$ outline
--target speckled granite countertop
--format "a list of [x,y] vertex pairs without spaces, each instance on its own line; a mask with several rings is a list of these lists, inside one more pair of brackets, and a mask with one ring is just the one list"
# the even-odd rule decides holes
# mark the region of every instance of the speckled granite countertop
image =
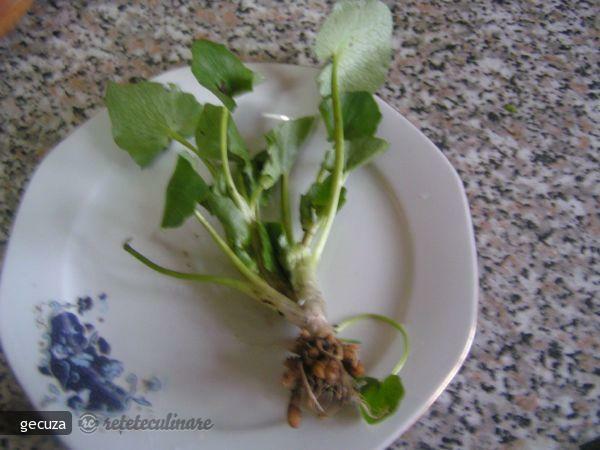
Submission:
[[[600,258],[599,63],[598,3],[590,1],[438,1],[389,1],[395,17],[395,55],[388,83],[379,93],[439,146],[462,177],[467,190],[476,231],[481,285],[478,330],[471,353],[459,374],[424,417],[399,439],[392,448],[555,449],[573,448],[600,435]],[[97,1],[83,2],[38,1],[16,30],[0,41],[0,240],[4,249],[21,194],[41,156],[102,107],[101,98],[107,78],[150,77],[187,62],[192,38],[202,36],[226,43],[246,60],[315,64],[308,45],[330,5],[318,1],[165,2]],[[15,409],[27,404],[0,352],[0,409]],[[59,446],[53,441],[38,439],[20,440],[0,438],[2,446],[25,448]]]

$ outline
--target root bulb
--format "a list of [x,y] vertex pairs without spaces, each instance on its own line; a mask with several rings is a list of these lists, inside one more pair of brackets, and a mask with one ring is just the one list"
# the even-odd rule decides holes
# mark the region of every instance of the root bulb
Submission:
[[357,399],[357,395],[354,378],[364,375],[364,368],[358,359],[359,345],[343,343],[332,334],[322,335],[313,335],[307,329],[302,329],[291,350],[294,355],[288,358],[285,363],[286,370],[282,378],[282,383],[286,388],[291,390],[291,394],[287,417],[289,425],[297,429],[301,421],[301,406],[312,411],[321,417],[326,417],[333,414],[346,404],[353,402]]
[[288,422],[291,427],[295,428],[299,428],[300,424],[301,424],[302,414],[299,404],[300,402],[300,396],[298,391],[293,391],[288,408],[287,417]]

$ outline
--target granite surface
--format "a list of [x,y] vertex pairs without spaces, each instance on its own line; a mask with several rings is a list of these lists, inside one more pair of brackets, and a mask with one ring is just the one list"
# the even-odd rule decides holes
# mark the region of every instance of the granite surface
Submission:
[[[387,2],[393,10],[395,31],[393,68],[380,94],[438,145],[463,178],[472,211],[478,250],[481,289],[478,328],[471,354],[455,379],[425,415],[394,444],[392,448],[441,449],[455,448],[572,449],[600,435],[600,234],[599,93],[600,5],[592,1],[432,1]],[[309,43],[331,4],[312,0],[219,2],[99,1],[38,1],[13,33],[0,40],[0,242],[4,249],[21,195],[42,155],[100,109],[106,80],[151,77],[190,59],[189,43],[199,36],[223,42],[246,60],[314,65]],[[9,369],[0,355],[0,409],[26,408],[27,402]],[[60,444],[44,439],[19,440],[0,437],[0,445],[11,448],[52,448]]]

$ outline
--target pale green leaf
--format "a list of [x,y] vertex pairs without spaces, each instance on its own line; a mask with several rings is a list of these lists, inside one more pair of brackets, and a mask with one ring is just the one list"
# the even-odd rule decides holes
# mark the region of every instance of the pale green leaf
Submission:
[[145,81],[133,84],[120,84],[109,82],[105,98],[112,126],[112,134],[117,145],[129,153],[132,158],[142,167],[150,164],[171,142],[173,132],[184,136],[192,134],[201,112],[202,107],[191,94],[180,92],[173,84],[168,87],[158,83]]
[[[320,60],[324,62],[329,62],[335,57],[338,62],[338,68],[339,88],[341,92],[358,91],[374,92],[384,82],[390,60],[391,52],[392,18],[389,10],[383,2],[376,0],[341,0],[335,4],[333,10],[318,33],[315,48],[315,52]],[[331,86],[331,64],[328,64],[319,76],[320,90],[323,95],[329,95]]]
[[290,172],[295,161],[299,149],[310,133],[313,127],[314,121],[314,116],[308,116],[285,122],[278,125],[265,136],[267,143],[267,159],[262,169],[260,180],[261,185],[264,189],[268,189],[274,185],[283,174]]

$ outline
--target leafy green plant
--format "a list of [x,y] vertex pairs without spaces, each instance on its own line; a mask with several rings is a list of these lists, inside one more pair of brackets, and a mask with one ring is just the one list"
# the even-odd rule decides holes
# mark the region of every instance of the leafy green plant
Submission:
[[[191,94],[181,92],[174,86],[148,82],[129,84],[109,83],[106,98],[115,142],[142,167],[148,166],[175,140],[184,146],[167,187],[162,227],[179,227],[192,216],[201,224],[239,272],[242,279],[170,270],[150,260],[125,242],[124,249],[151,269],[168,276],[218,284],[238,290],[277,312],[301,330],[286,364],[283,383],[291,392],[287,421],[293,426],[299,426],[302,405],[322,416],[331,414],[345,404],[357,404],[366,422],[373,424],[385,419],[397,409],[404,391],[398,374],[408,355],[408,339],[403,327],[392,319],[374,314],[355,316],[334,327],[325,315],[325,301],[316,281],[316,269],[331,231],[337,213],[346,201],[345,181],[350,174],[387,149],[388,143],[375,135],[382,115],[372,94],[384,81],[390,59],[392,23],[390,12],[384,4],[376,0],[345,0],[337,3],[317,36],[315,51],[324,65],[318,79],[322,100],[318,108],[332,147],[326,151],[314,181],[300,199],[301,236],[295,236],[290,207],[289,178],[296,158],[318,119],[317,115],[302,117],[280,123],[265,135],[266,149],[254,154],[247,147],[235,124],[231,113],[236,107],[235,97],[250,90],[262,78],[247,67],[223,45],[204,40],[196,41],[192,47],[192,72],[200,84],[216,95],[223,105],[199,104]],[[364,369],[358,358],[358,343],[338,338],[337,333],[354,322],[367,317],[390,324],[402,334],[405,344],[404,354],[392,373],[382,381],[364,375]],[[266,197],[274,191],[279,192],[280,215],[277,221],[264,221],[261,214]],[[206,213],[216,216],[222,227],[222,235],[207,219]],[[210,174],[210,179],[203,178],[195,168],[204,163]]]

